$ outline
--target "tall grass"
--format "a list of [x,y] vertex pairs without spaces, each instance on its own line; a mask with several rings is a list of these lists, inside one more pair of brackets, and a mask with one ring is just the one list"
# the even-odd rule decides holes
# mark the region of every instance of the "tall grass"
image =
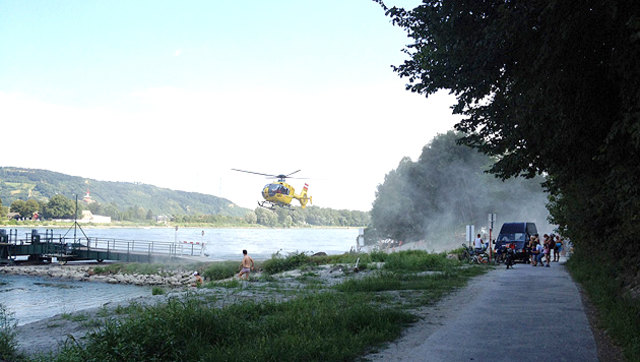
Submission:
[[222,261],[209,264],[204,270],[201,274],[208,280],[217,280],[226,279],[234,276],[239,270],[239,262],[231,261]]
[[459,261],[452,259],[447,259],[445,254],[431,254],[422,250],[410,250],[387,254],[384,259],[384,269],[390,270],[414,272],[433,270],[444,270],[459,265]]
[[269,274],[275,274],[283,271],[292,270],[300,267],[304,265],[309,265],[313,264],[310,257],[303,252],[298,252],[294,253],[290,253],[288,256],[284,257],[277,253],[273,255],[271,259],[264,261],[262,265],[263,271]]
[[17,343],[15,329],[16,323],[4,304],[0,303],[0,361],[15,361],[20,360],[24,357],[17,352]]
[[384,271],[359,279],[350,279],[336,286],[336,289],[345,292],[376,292],[396,290],[426,290],[435,291],[439,290],[447,292],[455,288],[464,286],[467,280],[471,277],[484,273],[486,271],[486,267],[476,266],[471,268],[451,270],[445,272],[429,275],[422,275],[401,273],[390,271]]
[[618,277],[619,275],[611,263],[603,260],[599,260],[599,256],[587,253],[578,249],[568,261],[567,266],[572,275],[581,285],[587,293],[590,300],[598,310],[601,327],[605,328],[607,332],[623,349],[625,357],[630,361],[640,361],[640,301],[632,298],[622,290],[621,283]]
[[93,272],[96,274],[114,274],[118,273],[125,274],[140,274],[147,275],[158,274],[162,274],[162,271],[167,268],[167,265],[162,264],[140,263],[115,263],[103,266],[99,266],[93,267]]
[[178,271],[187,271],[200,270],[206,268],[206,266],[214,263],[202,263],[180,264],[145,263],[114,263],[112,264],[107,264],[103,266],[96,266],[92,268],[95,274],[114,274],[118,273],[125,274],[160,275],[165,275],[171,272]]
[[309,256],[302,252],[295,252],[283,257],[278,253],[274,254],[271,259],[266,260],[262,265],[263,271],[269,274],[274,274],[285,271],[296,269],[303,267],[309,267],[327,264],[355,264],[359,259],[359,265],[364,266],[372,262],[384,262],[390,255],[383,252],[373,252],[369,254],[363,253],[347,253],[336,255],[313,256]]
[[351,360],[362,354],[367,347],[398,337],[404,325],[415,321],[416,317],[402,311],[375,307],[369,298],[341,293],[323,293],[308,296],[283,303],[248,303],[232,305],[222,309],[214,309],[193,298],[183,301],[172,300],[164,306],[145,307],[143,312],[134,314],[134,318],[119,322],[111,322],[103,330],[90,336],[86,346],[67,345],[57,357],[57,361],[105,361],[128,360],[185,361],[205,360],[212,361],[247,360],[272,361],[300,361]]

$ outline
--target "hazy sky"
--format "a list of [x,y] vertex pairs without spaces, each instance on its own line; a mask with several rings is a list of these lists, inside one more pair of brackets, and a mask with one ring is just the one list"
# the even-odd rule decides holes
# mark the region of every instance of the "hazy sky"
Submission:
[[[97,180],[139,182],[180,190],[200,192],[228,198],[243,207],[254,208],[267,178],[234,172],[231,167],[265,173],[289,173],[301,168],[300,177],[307,177],[315,206],[369,211],[377,186],[405,155],[415,160],[429,139],[451,128],[456,119],[449,110],[454,98],[445,92],[426,98],[404,90],[404,81],[389,67],[406,59],[401,50],[409,41],[401,29],[392,26],[380,7],[370,0],[280,1],[118,1],[0,0],[0,113],[2,149],[0,166],[39,168]],[[412,6],[420,2],[415,1],[388,1],[388,5]],[[298,192],[306,180],[291,180]]]

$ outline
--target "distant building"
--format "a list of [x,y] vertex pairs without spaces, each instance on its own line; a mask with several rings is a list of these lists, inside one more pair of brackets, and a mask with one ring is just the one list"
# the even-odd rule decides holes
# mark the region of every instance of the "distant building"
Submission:
[[160,215],[156,216],[156,222],[158,223],[162,223],[167,224],[170,220],[171,222],[171,217],[166,215]]
[[91,198],[90,192],[88,188],[87,187],[87,191],[83,199],[83,201],[87,204],[91,204],[95,202],[97,202]]
[[97,215],[93,215],[91,211],[87,210],[83,210],[82,213],[82,218],[78,220],[77,219],[78,223],[89,223],[106,224],[111,223],[111,217],[109,216]]

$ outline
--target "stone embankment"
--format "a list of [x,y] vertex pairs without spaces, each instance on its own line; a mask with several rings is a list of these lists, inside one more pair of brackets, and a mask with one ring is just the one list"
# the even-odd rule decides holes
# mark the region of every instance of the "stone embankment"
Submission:
[[16,275],[37,276],[82,281],[101,282],[113,284],[123,284],[161,286],[175,287],[188,286],[194,282],[193,271],[179,270],[168,270],[164,271],[160,274],[113,274],[109,273],[105,274],[98,274],[94,273],[94,266],[80,265],[42,265],[8,266],[0,267],[0,274]]

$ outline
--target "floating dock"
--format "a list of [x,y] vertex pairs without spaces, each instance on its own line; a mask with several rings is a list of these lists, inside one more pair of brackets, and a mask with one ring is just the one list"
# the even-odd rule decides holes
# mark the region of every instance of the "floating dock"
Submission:
[[107,260],[130,262],[151,263],[193,261],[207,261],[208,259],[204,253],[205,244],[197,242],[192,243],[184,242],[179,243],[158,241],[128,240],[88,237],[83,233],[83,237],[68,237],[54,234],[53,230],[46,230],[45,234],[41,234],[35,229],[30,233],[26,233],[24,238],[19,238],[16,229],[10,230],[8,235],[5,229],[0,229],[0,264],[5,263],[11,264],[25,260],[33,262],[54,262],[65,263],[69,261],[86,260],[94,260],[100,262]]

